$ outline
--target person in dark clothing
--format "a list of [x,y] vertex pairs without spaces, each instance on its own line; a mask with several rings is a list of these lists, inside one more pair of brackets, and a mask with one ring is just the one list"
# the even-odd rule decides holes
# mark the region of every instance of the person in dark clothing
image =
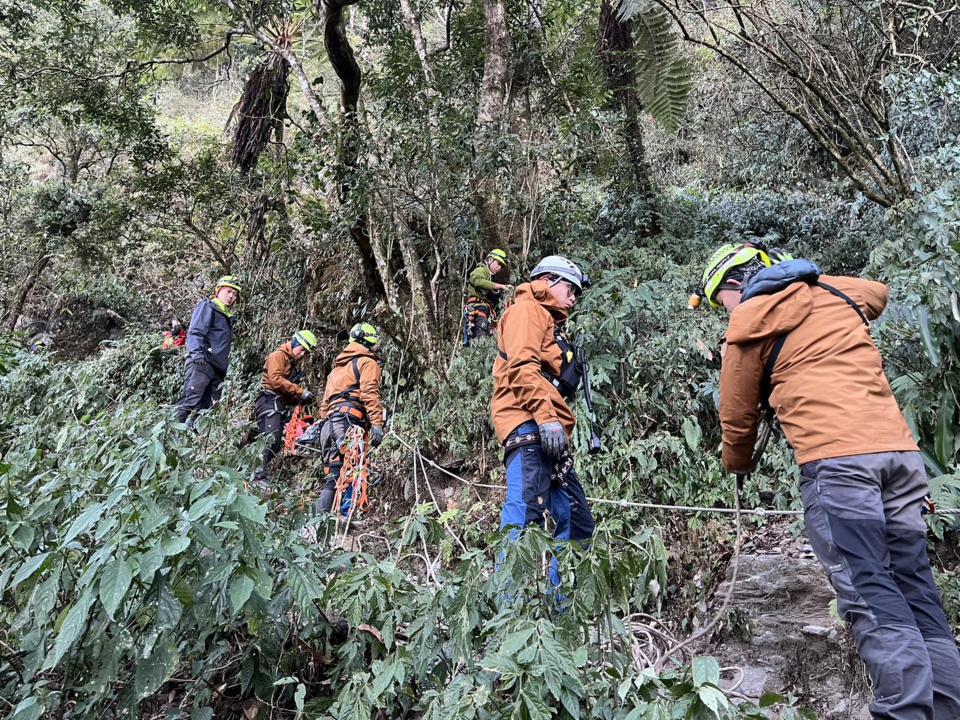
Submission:
[[941,604],[926,549],[926,526],[920,510],[928,488],[924,463],[885,376],[880,353],[872,340],[869,323],[883,312],[889,296],[885,285],[860,278],[822,275],[815,264],[801,259],[777,263],[761,248],[748,244],[722,247],[713,255],[703,276],[703,294],[712,307],[725,307],[730,314],[720,380],[720,417],[723,433],[723,462],[729,471],[742,476],[751,472],[761,410],[767,403],[775,412],[799,462],[806,531],[836,593],[839,613],[851,625],[859,653],[873,682],[872,717],[885,720],[957,720],[960,716],[960,654]]
[[228,368],[229,354],[232,345],[234,317],[230,310],[239,297],[241,287],[234,276],[224,276],[217,281],[214,296],[199,303],[193,312],[187,337],[187,357],[185,365],[185,383],[176,414],[177,419],[192,428],[197,412],[210,408],[220,397],[222,384]]
[[317,348],[318,343],[314,334],[308,330],[301,330],[296,333],[290,342],[285,343],[268,355],[263,369],[261,389],[256,401],[255,408],[260,436],[272,436],[272,442],[263,450],[263,466],[254,479],[261,481],[267,480],[269,464],[280,450],[283,442],[283,428],[290,419],[292,408],[298,404],[308,405],[314,400],[314,394],[296,383],[300,381],[297,365],[303,357]]
[[351,426],[358,426],[370,432],[370,446],[377,447],[384,438],[382,405],[380,398],[381,366],[376,354],[379,337],[375,327],[367,323],[358,323],[350,330],[350,342],[336,359],[334,368],[328,376],[320,414],[323,423],[320,434],[321,453],[324,461],[325,483],[317,506],[321,513],[330,512],[336,493],[336,486],[344,464],[340,446]]

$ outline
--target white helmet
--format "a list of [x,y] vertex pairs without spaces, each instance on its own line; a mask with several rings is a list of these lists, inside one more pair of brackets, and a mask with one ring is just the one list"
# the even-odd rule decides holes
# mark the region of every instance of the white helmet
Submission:
[[554,275],[573,284],[581,291],[590,287],[590,278],[584,274],[576,264],[561,256],[552,255],[543,258],[532,271],[530,276],[532,280],[542,275]]

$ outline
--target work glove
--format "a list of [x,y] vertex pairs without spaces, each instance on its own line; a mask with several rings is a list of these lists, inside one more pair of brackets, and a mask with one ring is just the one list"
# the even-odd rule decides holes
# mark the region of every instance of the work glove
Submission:
[[563,426],[559,421],[554,421],[539,425],[539,433],[542,450],[550,457],[558,459],[568,446],[568,439]]
[[305,390],[301,396],[300,400],[300,404],[305,406],[310,405],[314,401],[315,397],[313,393],[309,390]]
[[382,427],[372,426],[370,433],[370,442],[373,447],[377,447],[382,443],[384,436],[384,431]]

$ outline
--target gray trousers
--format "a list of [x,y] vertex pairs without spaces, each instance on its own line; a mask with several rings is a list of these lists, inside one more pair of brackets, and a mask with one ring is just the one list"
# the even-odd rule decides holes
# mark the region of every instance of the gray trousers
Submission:
[[872,717],[885,720],[960,720],[960,658],[953,634],[943,611],[926,550],[926,526],[919,509],[928,489],[922,458],[918,452],[889,452],[826,459],[805,464],[801,469],[806,528],[811,544],[837,593],[839,614],[852,626],[859,654],[872,680],[875,698],[870,707]]
[[319,512],[324,513],[330,512],[336,495],[336,485],[342,471],[343,463],[343,457],[340,451],[340,445],[351,425],[347,415],[339,412],[330,412],[328,416],[322,423],[320,435],[320,445],[324,466],[324,486],[317,504]]

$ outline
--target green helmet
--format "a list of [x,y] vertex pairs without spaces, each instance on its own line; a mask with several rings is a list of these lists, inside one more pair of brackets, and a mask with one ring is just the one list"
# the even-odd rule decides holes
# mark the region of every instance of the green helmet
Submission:
[[494,249],[489,252],[486,259],[488,260],[492,259],[497,261],[502,265],[506,265],[507,261],[507,257],[505,252],[501,249]]
[[242,292],[242,289],[237,278],[235,276],[227,275],[219,278],[217,281],[215,288],[215,293],[218,292],[221,287],[227,287],[235,289],[238,293]]
[[305,349],[308,353],[312,353],[318,346],[318,342],[316,336],[311,331],[304,329],[295,333],[292,340]]
[[373,347],[379,343],[379,335],[377,329],[372,325],[368,323],[357,323],[350,329],[349,337],[352,342],[358,342],[369,348]]
[[[728,273],[735,268],[752,264],[769,267],[775,263],[764,249],[752,244],[727,244],[720,247],[710,258],[702,277],[703,293],[712,307],[722,307],[715,299],[718,290],[731,288],[724,286],[724,280]],[[789,257],[779,257],[778,261]]]

